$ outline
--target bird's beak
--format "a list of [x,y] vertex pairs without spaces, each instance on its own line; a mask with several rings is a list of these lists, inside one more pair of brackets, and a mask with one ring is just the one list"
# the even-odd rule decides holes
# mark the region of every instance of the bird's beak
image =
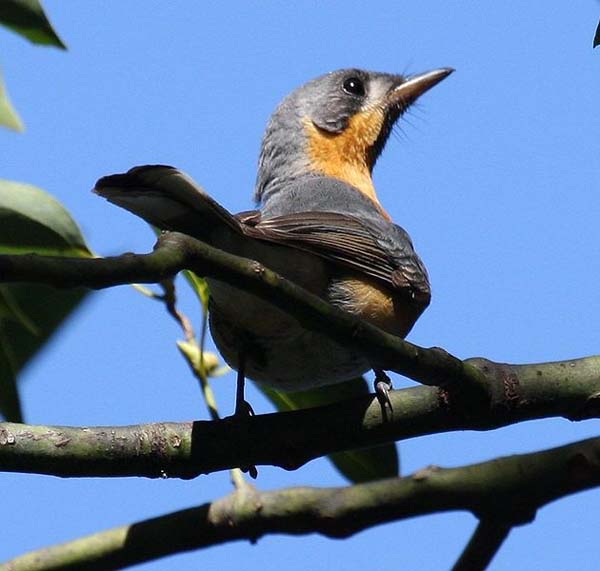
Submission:
[[389,88],[379,107],[383,112],[383,119],[379,124],[379,133],[369,150],[368,166],[371,170],[374,166],[377,159],[381,153],[392,129],[398,119],[420,96],[454,72],[454,68],[443,68],[410,77],[395,76],[393,83]]
[[391,90],[388,95],[388,100],[390,104],[397,104],[403,109],[407,108],[423,94],[454,72],[454,68],[443,68],[406,78],[403,82],[398,85]]

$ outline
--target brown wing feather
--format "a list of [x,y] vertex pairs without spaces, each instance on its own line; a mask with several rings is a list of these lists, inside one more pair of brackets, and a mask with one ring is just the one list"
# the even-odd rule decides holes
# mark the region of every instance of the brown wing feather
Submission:
[[359,219],[353,216],[331,212],[300,212],[261,220],[259,211],[241,213],[239,217],[244,233],[254,238],[297,247],[315,254],[380,281],[399,293],[403,293],[415,301],[427,304],[430,297],[429,283],[425,269],[413,249],[412,244],[404,231],[389,223],[389,235],[382,235],[378,228],[370,228]]

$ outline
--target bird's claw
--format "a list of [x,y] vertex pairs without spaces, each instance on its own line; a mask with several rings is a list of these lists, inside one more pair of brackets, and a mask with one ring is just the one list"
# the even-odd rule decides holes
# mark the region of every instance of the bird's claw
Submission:
[[234,416],[240,418],[245,418],[255,416],[255,412],[254,412],[253,408],[249,402],[245,400],[240,400],[242,401],[236,402]]
[[389,391],[393,388],[392,381],[384,371],[380,370],[375,370],[375,376],[374,387],[377,398],[381,405],[384,415],[386,408],[389,408],[390,413],[394,412],[389,395]]

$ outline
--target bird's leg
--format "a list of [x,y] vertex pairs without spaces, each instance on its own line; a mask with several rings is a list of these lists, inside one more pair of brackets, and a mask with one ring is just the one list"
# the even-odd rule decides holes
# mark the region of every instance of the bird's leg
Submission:
[[[245,351],[243,348],[239,350],[238,357],[238,365],[236,391],[236,399],[234,417],[243,420],[250,418],[249,417],[254,416],[254,412],[251,406],[245,399]],[[255,465],[251,465],[249,466],[240,466],[240,469],[248,474],[251,478],[256,479],[258,475],[258,471]]]
[[374,387],[376,395],[381,405],[385,417],[386,411],[386,407],[389,407],[390,414],[393,413],[393,409],[389,395],[389,390],[393,388],[392,382],[388,375],[382,369],[373,369],[375,374]]
[[235,411],[234,415],[237,417],[243,417],[254,416],[254,412],[250,404],[245,399],[245,358],[246,354],[243,348],[239,350],[238,357],[238,368],[237,375],[236,394]]

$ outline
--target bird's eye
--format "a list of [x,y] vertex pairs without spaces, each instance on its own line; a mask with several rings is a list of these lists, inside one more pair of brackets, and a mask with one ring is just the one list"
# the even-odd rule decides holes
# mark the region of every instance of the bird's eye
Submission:
[[346,93],[356,96],[365,96],[365,89],[364,84],[362,80],[356,77],[351,77],[344,80],[342,87]]

